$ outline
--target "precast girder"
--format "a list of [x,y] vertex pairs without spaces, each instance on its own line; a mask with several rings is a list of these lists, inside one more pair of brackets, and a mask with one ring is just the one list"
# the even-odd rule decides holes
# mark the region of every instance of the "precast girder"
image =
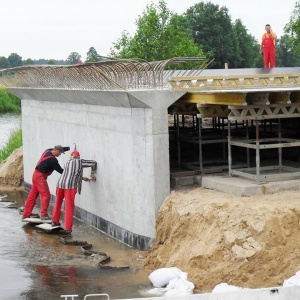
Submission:
[[214,117],[227,118],[230,112],[228,106],[223,105],[209,105],[197,104],[198,111],[200,112],[199,118]]
[[184,95],[182,99],[182,101],[190,103],[208,104],[217,105],[242,105],[246,104],[245,99],[246,101],[246,94],[242,93],[187,93],[189,94]]
[[242,75],[227,75],[220,76],[208,76],[176,77],[172,77],[169,81],[174,91],[189,91],[198,92],[203,91],[222,90],[253,89],[266,89],[264,88],[278,89],[295,87],[299,87],[300,83],[300,78],[299,74],[264,74]]
[[230,112],[228,116],[228,120],[232,121],[253,120],[275,119],[288,118],[293,118],[300,117],[300,104],[296,103],[297,104],[293,104],[284,106],[279,105],[259,106],[255,106],[249,105],[244,107],[230,106],[228,107]]

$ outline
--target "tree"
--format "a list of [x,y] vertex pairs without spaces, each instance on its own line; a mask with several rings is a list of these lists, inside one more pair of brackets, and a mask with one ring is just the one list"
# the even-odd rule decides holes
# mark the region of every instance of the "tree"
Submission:
[[94,47],[90,47],[89,51],[87,53],[87,57],[86,62],[95,62],[99,61],[99,57],[97,52],[95,48]]
[[11,67],[15,67],[22,66],[22,57],[15,53],[11,53],[8,57],[8,61],[10,62]]
[[139,58],[148,61],[156,61],[163,60],[175,57],[189,57],[187,56],[203,57],[204,53],[201,46],[195,44],[191,35],[188,30],[183,27],[179,16],[171,12],[167,9],[166,4],[163,0],[160,0],[158,6],[156,6],[152,3],[146,6],[146,9],[141,16],[139,16],[136,22],[137,30],[134,36],[132,38],[125,30],[122,34],[121,38],[114,44],[114,48],[111,51],[111,56],[118,58]]
[[276,65],[279,67],[291,67],[300,66],[300,59],[298,54],[293,47],[293,44],[290,37],[286,34],[285,34],[278,40],[276,50]]
[[55,65],[55,60],[53,59],[49,59],[47,63],[49,65]]
[[8,59],[2,56],[1,58],[0,56],[0,69],[4,69],[9,68],[11,67],[10,63]]
[[240,55],[240,61],[237,66],[239,68],[246,68],[255,67],[256,65],[256,61],[258,57],[261,59],[261,56],[259,52],[260,46],[255,37],[250,34],[248,34],[248,32],[246,28],[242,23],[240,19],[237,19],[234,23],[234,27],[236,34],[239,47]]
[[27,60],[23,61],[23,65],[34,65],[34,61],[32,59],[28,58]]
[[229,67],[237,67],[240,65],[242,58],[241,58],[237,34],[232,24],[230,16],[228,14],[228,9],[224,6],[220,8],[219,5],[215,5],[210,2],[205,3],[201,2],[196,4],[188,9],[183,15],[186,19],[184,23],[191,32],[195,42],[199,45],[202,45],[204,50],[206,53],[211,52],[214,58],[214,68],[224,68],[224,63],[229,63]]
[[298,0],[295,4],[295,8],[290,18],[290,19],[289,23],[287,23],[284,29],[285,29],[285,33],[289,35],[290,37],[290,43],[292,44],[296,51],[300,51],[300,3]]
[[67,63],[70,65],[73,65],[77,63],[81,62],[81,55],[76,52],[71,52],[71,54],[69,55],[67,59]]

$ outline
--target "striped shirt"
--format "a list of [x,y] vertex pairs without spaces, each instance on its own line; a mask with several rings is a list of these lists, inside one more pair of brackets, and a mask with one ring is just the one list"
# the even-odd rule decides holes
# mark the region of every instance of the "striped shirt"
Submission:
[[91,167],[91,174],[95,174],[97,167],[97,162],[92,160],[88,160],[77,158],[71,158],[66,164],[63,172],[59,180],[58,179],[57,187],[61,189],[71,189],[78,188],[78,192],[80,195],[82,182],[83,172],[83,168]]

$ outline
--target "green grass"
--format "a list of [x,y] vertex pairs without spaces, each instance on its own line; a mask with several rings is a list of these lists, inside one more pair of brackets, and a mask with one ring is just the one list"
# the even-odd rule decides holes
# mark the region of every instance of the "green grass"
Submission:
[[22,129],[16,129],[16,130],[12,132],[9,139],[5,145],[0,149],[0,163],[10,156],[14,150],[20,148],[22,145]]
[[0,86],[0,112],[13,112],[20,113],[21,111],[21,101],[18,97],[14,95],[9,91],[5,88],[1,88]]
[[[21,112],[21,101],[18,97],[14,95],[9,91],[5,88],[0,87],[0,113],[4,113],[11,112],[20,114]],[[9,139],[5,145],[1,148],[0,149],[0,163],[4,160],[9,157],[12,152],[16,149],[22,146],[22,129],[17,129],[11,133]]]

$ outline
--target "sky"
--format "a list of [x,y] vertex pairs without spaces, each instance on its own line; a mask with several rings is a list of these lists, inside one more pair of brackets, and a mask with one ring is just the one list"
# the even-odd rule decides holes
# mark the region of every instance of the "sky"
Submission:
[[[137,29],[135,23],[139,16],[145,11],[147,4],[153,3],[157,5],[160,0],[49,0],[0,0],[1,9],[0,26],[0,56],[8,57],[12,53],[16,53],[24,59],[67,59],[71,52],[77,52],[82,56],[82,60],[86,60],[86,54],[90,47],[94,47],[99,55],[108,56],[113,45],[121,36],[122,32],[126,30],[132,37]],[[260,42],[261,37],[264,32],[264,28],[267,23],[271,24],[273,30],[278,37],[282,36],[284,27],[289,21],[297,1],[287,0],[274,0],[270,1],[254,0],[209,0],[214,4],[227,7],[232,21],[240,18],[248,33],[252,35]],[[181,0],[165,0],[168,9],[179,14],[183,13],[190,7],[200,2],[207,2],[209,1]]]

